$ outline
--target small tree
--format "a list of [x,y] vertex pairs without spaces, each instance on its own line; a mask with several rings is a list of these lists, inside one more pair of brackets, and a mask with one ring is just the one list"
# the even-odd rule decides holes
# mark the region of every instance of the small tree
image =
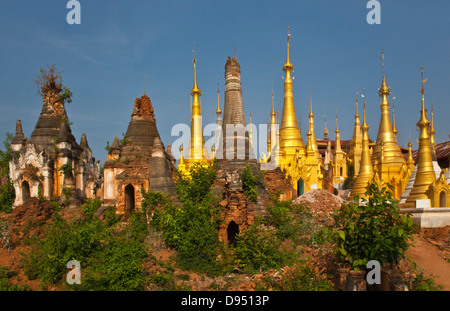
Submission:
[[44,96],[50,93],[52,93],[59,96],[59,100],[63,102],[71,103],[73,95],[68,87],[64,86],[61,74],[63,72],[57,71],[56,64],[47,65],[47,69],[40,67],[39,70],[39,74],[37,74],[36,79],[33,79],[37,87],[37,95]]
[[[358,203],[351,203],[347,205],[342,205],[341,209],[336,212],[335,217],[336,225],[338,230],[335,233],[335,241],[337,244],[336,252],[339,257],[351,264],[353,269],[358,270],[364,268],[369,260],[378,260],[380,264],[387,263],[396,264],[403,257],[405,252],[410,245],[410,241],[416,228],[410,216],[400,214],[398,203],[393,197],[391,192],[393,187],[389,185],[379,188],[378,184],[374,182],[369,185],[365,194],[369,200],[363,200],[361,205]],[[359,203],[359,198],[357,195],[354,200]]]

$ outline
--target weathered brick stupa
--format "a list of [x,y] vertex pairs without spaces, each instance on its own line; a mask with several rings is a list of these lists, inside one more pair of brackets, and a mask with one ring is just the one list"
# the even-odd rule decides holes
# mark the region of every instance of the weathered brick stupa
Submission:
[[12,151],[12,159],[10,163],[10,176],[13,182],[16,194],[16,198],[13,206],[16,207],[23,204],[31,197],[41,196],[46,199],[57,198],[63,194],[73,201],[96,198],[96,191],[100,183],[99,165],[92,156],[92,151],[88,145],[86,135],[82,134],[80,145],[77,143],[72,133],[68,116],[65,109],[64,100],[61,96],[60,90],[55,87],[43,92],[43,106],[38,120],[29,140],[25,138],[20,120],[17,119],[15,135],[11,143]]
[[176,169],[174,164],[175,160],[169,151],[165,149],[156,126],[154,111],[150,98],[145,94],[140,98],[136,98],[134,104],[130,122],[122,141],[116,136],[108,151],[107,158],[104,165],[104,175],[103,194],[104,204],[115,204],[118,212],[127,215],[140,205],[142,199],[141,192],[142,187],[145,191],[170,192],[174,191],[173,173]]
[[222,191],[223,197],[221,204],[224,209],[222,213],[223,224],[220,231],[220,238],[228,244],[234,243],[236,236],[240,230],[252,224],[256,216],[265,214],[266,207],[268,203],[268,195],[266,190],[262,184],[257,185],[257,198],[256,202],[250,201],[248,197],[244,195],[244,191],[241,176],[244,169],[249,165],[251,170],[254,175],[260,175],[261,172],[250,143],[244,111],[243,101],[240,77],[240,65],[236,57],[228,57],[225,67],[225,91],[224,110],[222,128],[222,136],[223,146],[219,146],[217,150],[218,160],[218,178],[214,186],[218,191]]

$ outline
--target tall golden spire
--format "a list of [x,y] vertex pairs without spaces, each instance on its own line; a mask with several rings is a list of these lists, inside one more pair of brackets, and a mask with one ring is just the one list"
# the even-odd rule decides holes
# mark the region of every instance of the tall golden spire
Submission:
[[336,132],[335,150],[334,153],[343,153],[341,146],[340,137],[340,132],[338,126],[338,119],[337,110],[336,113],[336,129],[335,134]]
[[321,156],[319,152],[314,128],[314,115],[312,109],[312,102],[311,93],[310,96],[310,103],[309,120],[309,124],[308,137],[307,154],[314,152],[314,155],[319,159],[321,159]]
[[182,135],[180,138],[180,145],[179,149],[180,153],[180,157],[178,165],[178,169],[180,172],[184,172],[186,171],[186,167],[183,154],[183,150]]
[[361,160],[358,175],[354,183],[351,196],[354,198],[357,194],[358,196],[363,197],[369,183],[374,177],[374,171],[370,155],[369,142],[369,137],[368,132],[370,127],[369,127],[366,122],[365,101],[364,99],[363,108],[363,124],[361,128],[362,132],[362,149]]
[[191,91],[191,94],[193,98],[192,104],[191,127],[191,137],[188,149],[187,155],[186,162],[188,166],[196,162],[205,162],[207,158],[207,153],[205,147],[202,124],[202,120],[200,100],[201,92],[197,84],[196,60],[195,55],[195,50],[193,50],[194,55],[193,59],[194,69],[194,86]]
[[222,119],[221,117],[222,111],[220,107],[220,99],[219,82],[219,76],[217,76],[217,106],[216,113],[217,117],[216,119],[216,123],[221,126],[222,124]]
[[406,162],[409,167],[413,169],[415,165],[415,162],[412,155],[412,147],[410,131],[409,129],[409,134],[408,151],[408,158]]
[[393,97],[392,104],[393,111],[392,114],[392,118],[393,122],[392,124],[393,130],[394,135],[395,133],[395,137],[397,137],[398,131],[395,124],[395,112],[394,99],[397,97]]
[[434,127],[434,117],[433,104],[431,107],[431,121],[429,133],[430,135],[430,140],[433,150],[434,154],[435,152],[435,137],[436,131]]
[[[378,93],[381,98],[380,110],[381,108],[381,115],[377,138],[375,145],[373,149],[372,158],[374,168],[377,172],[381,180],[385,182],[390,182],[393,180],[399,180],[405,160],[399,146],[398,146],[396,137],[391,124],[389,112],[389,103],[387,98],[390,93],[390,90],[386,83],[384,60],[384,50],[382,56],[383,72],[382,83]],[[398,198],[404,189],[400,189],[403,184],[398,182],[394,187],[394,197]]]
[[[348,154],[348,158],[349,162],[353,164],[355,177],[359,172],[359,167],[361,159],[362,147],[362,135],[359,116],[358,105],[358,97],[356,97],[356,112],[354,117],[355,119],[352,138],[349,145],[350,149]],[[365,89],[363,86],[363,92],[362,97],[365,98]]]
[[284,85],[284,101],[280,131],[280,152],[283,157],[285,157],[281,164],[285,166],[289,164],[297,149],[299,150],[301,155],[305,155],[305,145],[302,139],[300,129],[298,128],[293,96],[293,87],[292,78],[293,66],[290,61],[289,48],[290,34],[288,28],[287,45],[287,55],[286,62],[283,67],[283,71],[285,72]]
[[272,88],[272,110],[270,114],[271,117],[270,122],[271,125],[277,123],[276,119],[276,115],[277,115],[274,108],[274,93]]
[[323,132],[324,136],[324,140],[328,140],[328,136],[329,132],[327,128],[326,119],[325,113],[324,115],[324,130]]
[[437,179],[433,168],[432,151],[430,145],[430,138],[429,134],[430,122],[427,118],[424,100],[424,94],[425,90],[424,85],[425,80],[423,80],[423,67],[421,67],[422,83],[421,89],[422,97],[422,103],[420,119],[417,124],[417,128],[420,130],[417,169],[416,176],[413,187],[408,198],[407,199],[404,207],[416,207],[416,200],[425,200],[429,199],[427,192],[430,185],[432,183]]

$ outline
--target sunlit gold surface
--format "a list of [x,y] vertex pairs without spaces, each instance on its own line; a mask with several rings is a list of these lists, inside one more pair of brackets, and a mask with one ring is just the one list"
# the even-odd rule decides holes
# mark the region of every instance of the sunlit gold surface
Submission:
[[191,94],[193,98],[192,107],[191,122],[191,126],[190,141],[188,147],[186,159],[185,158],[186,170],[188,171],[191,165],[197,162],[208,162],[208,156],[205,147],[205,143],[203,133],[202,121],[201,108],[200,100],[201,92],[197,84],[196,61],[194,56],[194,86],[191,91]]
[[394,188],[394,197],[398,199],[403,191],[409,177],[404,174],[405,160],[399,146],[398,147],[396,136],[393,130],[389,114],[389,103],[387,98],[390,94],[390,90],[386,83],[384,68],[384,60],[383,62],[383,73],[382,84],[379,90],[379,95],[381,98],[381,115],[377,138],[374,149],[373,148],[372,158],[374,169],[379,174],[381,181],[391,184]]
[[287,42],[287,57],[286,62],[283,67],[283,71],[285,72],[284,91],[284,102],[279,137],[281,159],[280,164],[282,166],[288,165],[290,161],[292,161],[294,155],[297,149],[299,149],[301,155],[305,155],[305,146],[301,136],[300,128],[298,128],[293,96],[293,89],[292,76],[293,66],[290,61],[289,54],[289,39],[290,35],[288,35]]
[[356,107],[355,120],[352,139],[349,145],[350,150],[347,157],[349,163],[353,164],[354,168],[354,174],[356,177],[359,173],[362,149],[362,136],[358,108],[358,100],[356,97]]
[[364,105],[363,120],[363,124],[361,128],[362,132],[362,146],[361,159],[359,171],[353,186],[351,197],[358,195],[363,198],[366,191],[366,188],[369,182],[373,179],[374,175],[374,171],[370,154],[369,145],[369,138],[368,131],[370,127],[369,127],[366,122],[365,103]]
[[415,201],[423,199],[429,199],[427,192],[430,185],[437,179],[433,168],[432,157],[432,152],[430,144],[430,138],[429,134],[430,122],[427,118],[424,100],[424,87],[422,82],[421,94],[422,92],[422,105],[420,119],[417,124],[417,127],[420,131],[418,156],[416,177],[414,183],[414,185],[406,202],[404,207],[415,207]]

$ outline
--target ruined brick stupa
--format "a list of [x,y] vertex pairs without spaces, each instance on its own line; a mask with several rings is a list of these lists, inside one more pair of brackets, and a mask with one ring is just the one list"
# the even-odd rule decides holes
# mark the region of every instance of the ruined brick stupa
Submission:
[[145,94],[140,98],[136,98],[127,131],[122,140],[116,136],[109,150],[104,166],[103,200],[105,204],[115,204],[118,212],[127,215],[140,205],[142,199],[141,190],[170,193],[174,191],[174,183],[172,177],[175,170],[175,160],[170,151],[165,149],[156,126],[154,111],[150,98]]
[[249,165],[251,170],[254,175],[259,175],[261,172],[257,163],[249,137],[244,110],[240,76],[240,65],[236,57],[228,57],[225,67],[225,89],[224,110],[222,128],[222,146],[217,149],[218,159],[218,179],[215,184],[216,188],[223,193],[223,199],[221,204],[224,208],[222,214],[223,224],[220,231],[220,238],[228,244],[234,243],[236,236],[241,229],[251,225],[254,221],[256,216],[265,214],[265,207],[267,204],[268,195],[266,190],[262,185],[258,185],[257,190],[258,195],[256,202],[252,202],[244,195],[244,191],[241,176],[242,171]]

